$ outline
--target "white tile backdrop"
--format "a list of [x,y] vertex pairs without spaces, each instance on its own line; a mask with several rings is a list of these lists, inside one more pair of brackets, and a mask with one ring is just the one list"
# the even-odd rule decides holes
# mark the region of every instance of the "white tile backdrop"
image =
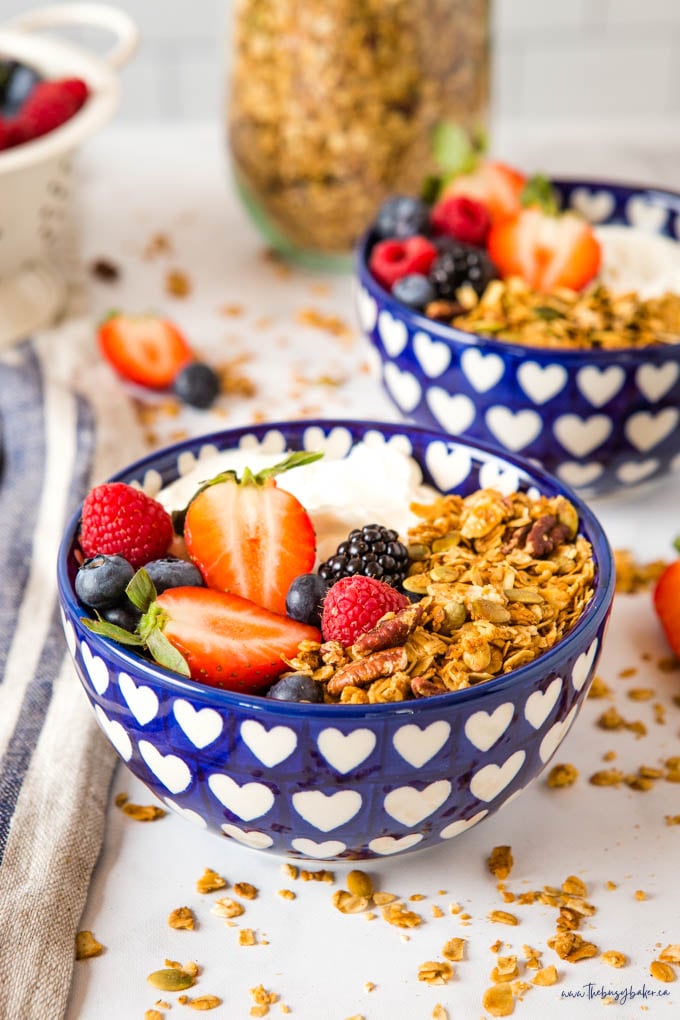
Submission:
[[[493,111],[496,122],[570,120],[622,123],[629,118],[643,123],[650,118],[676,120],[680,117],[680,0],[495,0],[493,17],[494,55]],[[141,48],[123,72],[124,99],[118,116],[127,120],[206,119],[221,115],[225,86],[231,0],[117,0],[117,5],[133,15],[142,32]],[[40,4],[40,0],[0,0],[0,21]],[[100,38],[93,35],[87,40],[96,45]]]

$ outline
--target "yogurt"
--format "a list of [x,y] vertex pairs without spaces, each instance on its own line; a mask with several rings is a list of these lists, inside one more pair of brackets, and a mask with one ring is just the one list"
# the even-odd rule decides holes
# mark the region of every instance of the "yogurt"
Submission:
[[[351,530],[369,523],[377,523],[395,529],[403,539],[408,529],[420,520],[409,508],[412,502],[431,503],[439,494],[435,489],[424,484],[420,467],[411,456],[389,444],[374,445],[361,441],[342,459],[323,459],[295,468],[275,478],[279,487],[292,493],[308,511],[316,532],[318,561],[323,561],[332,555]],[[221,452],[202,460],[190,471],[160,491],[156,498],[169,511],[183,509],[202,483],[225,471],[234,470],[240,476],[246,465],[253,473],[282,461],[287,454],[238,449]]]
[[659,297],[668,292],[680,294],[680,244],[671,238],[645,231],[639,228],[616,225],[596,227],[595,233],[601,245],[602,263],[597,279],[615,293],[635,292],[643,299]]

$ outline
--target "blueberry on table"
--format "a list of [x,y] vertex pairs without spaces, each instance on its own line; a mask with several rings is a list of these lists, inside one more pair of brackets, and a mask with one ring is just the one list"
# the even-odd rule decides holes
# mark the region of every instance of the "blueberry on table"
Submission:
[[186,404],[201,409],[207,409],[213,404],[220,392],[220,379],[216,372],[207,364],[200,362],[192,362],[180,370],[173,383],[173,390],[176,396]]
[[4,116],[11,117],[16,115],[41,78],[31,67],[14,60],[0,60],[0,113]]
[[417,197],[403,196],[394,196],[383,203],[378,212],[374,226],[375,233],[381,238],[397,238],[401,239],[418,234],[425,234],[429,232],[429,208],[427,204]]
[[422,310],[431,302],[435,300],[436,296],[435,288],[426,276],[422,274],[409,274],[396,281],[392,290],[393,296],[404,304],[411,308]]
[[266,693],[267,698],[284,701],[320,703],[324,701],[322,685],[306,674],[294,673],[282,677],[272,685]]
[[198,587],[204,586],[204,580],[198,568],[192,563],[178,557],[168,556],[150,562],[144,565],[144,569],[148,574],[158,594],[170,588],[189,586]]
[[286,613],[294,620],[320,627],[320,622],[323,602],[328,589],[328,583],[317,573],[306,573],[295,578],[291,584],[286,597]]
[[134,567],[121,555],[106,555],[100,554],[85,559],[77,572],[75,580],[75,589],[79,599],[86,605],[97,610],[102,610],[120,603],[125,596],[125,591],[134,574]]

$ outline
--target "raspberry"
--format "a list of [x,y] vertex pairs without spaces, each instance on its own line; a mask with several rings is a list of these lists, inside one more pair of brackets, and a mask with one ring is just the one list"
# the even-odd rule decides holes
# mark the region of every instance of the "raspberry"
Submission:
[[396,281],[409,274],[427,274],[437,254],[437,250],[428,239],[419,234],[402,240],[392,238],[378,242],[372,250],[369,261],[370,268],[377,281],[389,291]]
[[18,112],[12,123],[16,138],[15,143],[26,142],[50,132],[60,126],[74,116],[83,105],[88,97],[89,91],[87,84],[80,78],[63,78],[63,79],[39,81]]
[[343,578],[332,586],[325,598],[321,623],[324,640],[337,640],[345,647],[352,645],[359,635],[372,629],[383,615],[389,612],[397,612],[409,606],[409,599],[388,584],[370,577],[355,575]]
[[434,206],[430,215],[432,227],[439,233],[450,236],[461,242],[480,247],[485,246],[491,225],[491,219],[488,211],[484,205],[477,200],[461,195],[457,195],[441,201]]
[[171,518],[162,505],[139,490],[125,483],[103,483],[92,489],[83,503],[80,536],[80,545],[86,557],[100,555],[122,555],[136,570],[147,562],[164,557],[173,539],[173,526]]

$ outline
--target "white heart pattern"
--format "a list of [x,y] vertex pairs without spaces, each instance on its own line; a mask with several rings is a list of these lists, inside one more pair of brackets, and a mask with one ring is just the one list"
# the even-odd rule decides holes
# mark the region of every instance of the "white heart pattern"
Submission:
[[377,319],[377,304],[374,298],[363,288],[359,287],[357,291],[356,299],[359,321],[361,326],[366,333],[370,333],[374,329]]
[[222,716],[215,710],[208,707],[196,710],[191,703],[183,699],[175,699],[173,706],[173,712],[179,726],[190,741],[196,748],[201,749],[212,743],[221,735],[223,728]]
[[343,427],[336,426],[326,435],[319,426],[311,426],[305,430],[303,437],[303,449],[323,452],[326,459],[342,459],[348,455],[353,443],[352,436],[349,430]]
[[334,727],[329,727],[320,732],[317,741],[318,747],[326,761],[338,772],[346,774],[366,760],[374,750],[377,740],[375,735],[370,729],[360,728],[346,734]]
[[378,332],[386,352],[391,357],[397,357],[405,349],[408,339],[408,332],[404,323],[400,320],[395,318],[387,311],[384,310],[379,313],[378,320]]
[[517,492],[520,486],[520,479],[518,471],[512,467],[504,467],[495,461],[491,460],[483,464],[479,473],[479,488],[494,488],[506,496]]
[[661,443],[677,426],[680,415],[676,408],[669,407],[655,414],[648,412],[642,411],[632,415],[627,421],[624,427],[624,431],[631,444],[644,453]]
[[382,856],[389,856],[407,850],[421,842],[423,838],[422,834],[418,833],[411,833],[400,837],[387,836],[377,837],[369,842],[369,849],[375,853]]
[[556,677],[544,691],[536,690],[529,696],[525,704],[524,715],[534,729],[538,730],[549,716],[559,697],[563,683],[561,677]]
[[483,393],[493,388],[500,380],[504,374],[505,368],[502,358],[498,355],[492,353],[484,355],[478,348],[470,347],[464,351],[460,361],[462,370],[469,382],[477,392]]
[[283,433],[276,429],[272,429],[267,431],[261,439],[253,433],[246,434],[239,442],[239,449],[258,451],[265,453],[283,453],[287,447],[287,442]]
[[416,407],[421,397],[421,387],[417,379],[408,370],[401,371],[395,363],[387,362],[384,366],[384,380],[388,390],[402,411],[408,414]]
[[400,787],[392,790],[385,798],[384,805],[386,813],[402,824],[410,826],[416,825],[434,812],[445,803],[451,792],[451,782],[441,779],[430,784],[422,790],[409,786]]
[[468,478],[472,467],[471,454],[460,446],[451,450],[444,441],[433,441],[428,445],[425,455],[425,461],[436,486],[443,492],[447,492],[455,488]]
[[476,798],[485,802],[489,802],[499,795],[512,781],[521,769],[526,756],[525,751],[519,750],[511,755],[502,766],[491,763],[481,768],[473,777],[470,783],[470,790]]
[[450,395],[445,389],[439,387],[431,387],[426,392],[426,400],[429,407],[435,417],[444,430],[453,435],[458,435],[464,432],[473,423],[475,416],[475,408],[471,399],[463,394]]
[[362,797],[356,790],[343,790],[328,795],[319,790],[309,790],[295,793],[292,798],[293,808],[309,823],[321,831],[328,832],[344,824],[356,815],[362,806]]
[[128,762],[132,755],[132,743],[127,733],[122,725],[118,722],[107,717],[99,705],[95,705],[95,713],[98,723],[110,742],[124,761]]
[[288,727],[279,725],[267,730],[260,722],[253,720],[245,720],[240,727],[240,734],[245,743],[262,764],[270,768],[282,762],[292,754],[297,746],[297,737],[294,731]]
[[619,466],[616,473],[619,480],[626,485],[635,485],[652,475],[659,468],[659,460],[652,458],[639,462],[625,462]]
[[539,749],[539,754],[541,761],[545,764],[553,754],[566,735],[576,715],[577,706],[574,706],[565,719],[560,722],[554,724],[542,740]]
[[570,206],[578,211],[591,223],[602,223],[610,217],[615,207],[615,199],[611,192],[604,190],[591,190],[584,187],[577,187],[572,192],[570,198]]
[[121,672],[118,677],[119,689],[130,710],[141,726],[145,725],[156,717],[159,705],[158,697],[151,688],[141,685],[137,686],[128,674]]
[[443,374],[449,366],[452,356],[450,347],[442,341],[435,340],[423,331],[417,331],[413,337],[413,349],[416,357],[422,369],[428,377],[435,378]]
[[168,797],[164,797],[162,801],[176,813],[188,821],[204,829],[207,829],[207,823],[201,815],[190,809],[181,807]]
[[190,769],[181,758],[173,754],[163,755],[152,743],[142,739],[138,744],[140,754],[150,770],[165,787],[174,795],[187,789],[193,779]]
[[62,625],[68,649],[72,657],[75,657],[77,645],[77,639],[74,627],[65,617],[63,610],[60,610]]
[[273,843],[273,839],[266,833],[255,830],[245,831],[230,823],[222,823],[221,828],[225,835],[252,849],[268,849]]
[[540,434],[542,427],[541,417],[534,411],[527,409],[515,412],[501,405],[497,405],[487,410],[485,418],[487,426],[494,436],[508,449],[514,452],[521,450],[528,445]]
[[469,819],[463,819],[455,821],[446,826],[440,833],[441,839],[450,839],[466,831],[475,825],[485,817],[488,813],[488,809],[483,809]]
[[492,713],[480,710],[472,714],[466,721],[464,728],[465,735],[475,747],[484,752],[490,749],[504,733],[512,720],[514,712],[514,704],[507,702],[497,707]]
[[669,391],[675,383],[680,373],[680,368],[676,362],[668,362],[662,365],[646,364],[640,366],[636,371],[635,380],[640,391],[651,403],[655,403]]
[[574,487],[581,487],[589,485],[597,479],[602,474],[604,469],[601,463],[591,462],[584,464],[573,461],[566,461],[557,467],[557,473],[563,481]]
[[605,415],[596,415],[583,419],[574,414],[566,414],[559,417],[554,425],[553,430],[556,437],[561,444],[568,452],[577,457],[585,457],[607,440],[611,433],[613,428],[611,419]]
[[212,792],[224,807],[245,821],[249,821],[255,818],[265,815],[273,806],[275,798],[270,788],[263,784],[255,782],[249,782],[240,787],[231,777],[215,772],[208,777],[208,784]]
[[424,729],[415,724],[408,724],[399,728],[392,739],[395,748],[402,758],[415,768],[419,768],[434,757],[441,749],[448,739],[451,729],[450,724],[443,719],[430,724]]
[[101,695],[105,692],[109,685],[109,672],[105,663],[99,656],[93,655],[85,641],[81,641],[81,651],[84,667],[96,692]]
[[626,204],[626,215],[631,225],[653,233],[661,233],[666,223],[669,211],[661,205],[657,205],[638,195],[633,195]]
[[543,366],[536,362],[523,362],[517,372],[517,378],[522,388],[529,398],[536,404],[542,404],[546,403],[560,392],[564,387],[568,378],[568,374],[562,366],[555,364]]
[[308,838],[299,837],[292,840],[291,847],[307,858],[320,859],[327,859],[336,857],[343,853],[346,848],[346,844],[337,840],[329,840],[318,843]]
[[592,366],[587,366],[579,370],[576,377],[577,384],[582,394],[592,406],[598,408],[603,406],[610,400],[619,393],[625,381],[625,371],[620,366],[612,365],[603,369]]
[[588,678],[598,651],[599,641],[595,638],[587,650],[579,655],[573,667],[571,677],[573,686],[577,692],[581,691]]

